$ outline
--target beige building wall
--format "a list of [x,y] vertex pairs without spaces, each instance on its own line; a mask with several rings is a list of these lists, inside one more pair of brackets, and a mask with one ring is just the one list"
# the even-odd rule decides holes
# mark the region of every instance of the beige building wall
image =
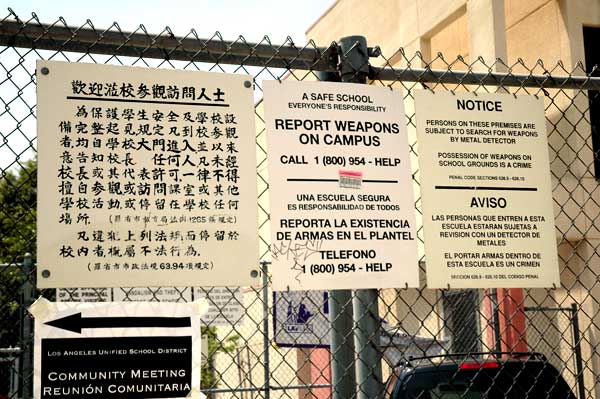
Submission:
[[[310,379],[301,371],[302,367],[307,361],[301,349],[277,347],[272,341],[265,348],[262,327],[264,316],[261,287],[258,286],[244,289],[243,305],[246,312],[244,323],[233,326],[217,326],[217,335],[219,340],[225,341],[237,336],[241,337],[237,342],[237,348],[231,353],[218,353],[213,363],[217,379],[219,380],[218,388],[234,390],[241,388],[250,388],[263,387],[265,382],[264,367],[264,360],[265,350],[269,355],[269,381],[271,386],[275,387],[294,386],[310,383]],[[214,395],[213,399],[231,399],[236,398],[247,399],[264,397],[264,391],[252,392],[220,392]],[[283,390],[279,389],[272,389],[269,396],[274,399],[282,399],[303,398],[296,389]],[[269,319],[269,337],[273,337],[273,329],[272,319]],[[273,309],[272,294],[269,290],[269,309]]]
[[[433,69],[493,71],[542,75],[549,72],[553,75],[582,75],[584,70],[579,63],[584,61],[582,26],[600,26],[600,0],[389,0],[374,2],[354,0],[337,0],[326,13],[306,31],[307,37],[323,47],[344,36],[361,35],[366,36],[369,46],[380,46],[384,56],[373,60],[371,64],[419,68],[427,64]],[[545,101],[550,154],[561,266],[561,286],[554,290],[527,290],[525,306],[554,306],[567,307],[578,302],[586,386],[589,394],[600,398],[595,382],[600,372],[600,359],[597,352],[600,318],[600,285],[596,283],[600,270],[600,227],[596,227],[600,211],[600,190],[593,176],[593,158],[590,132],[587,94],[572,90],[540,90],[533,88],[510,88],[510,93],[543,95]],[[397,300],[392,299],[393,292],[386,295],[386,302],[392,301],[395,305],[396,318],[410,334],[422,334],[436,330],[440,320],[431,311],[431,304],[437,302],[437,291],[423,290],[397,290]],[[531,328],[528,332],[529,342],[544,342],[562,358],[572,359],[572,351],[564,337],[547,337],[542,331]],[[394,87],[404,86],[404,90],[421,89],[420,85],[395,82]],[[549,321],[552,328],[559,328],[559,321],[557,316]],[[412,116],[413,108],[409,97],[406,106],[408,116]],[[414,127],[409,125],[409,138],[413,139]],[[504,63],[497,63],[495,58],[501,58]],[[449,89],[467,89],[445,86]]]

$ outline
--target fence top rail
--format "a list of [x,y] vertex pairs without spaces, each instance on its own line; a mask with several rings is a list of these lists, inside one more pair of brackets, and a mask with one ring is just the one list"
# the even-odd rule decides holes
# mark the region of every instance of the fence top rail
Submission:
[[175,37],[168,28],[159,35],[149,34],[142,26],[134,32],[126,32],[119,30],[117,25],[113,25],[112,29],[102,30],[89,27],[74,27],[23,22],[14,20],[2,20],[0,24],[0,45],[60,51],[126,56],[195,62],[202,62],[296,69],[303,69],[333,71],[335,65],[329,60],[336,49],[335,45],[328,48],[318,47],[312,42],[303,47],[296,47],[290,39],[285,45],[271,44],[267,36],[261,43],[249,43],[241,36],[235,41],[224,41],[218,32],[210,39],[199,38],[194,30],[184,37]]
[[458,84],[464,85],[518,87],[529,87],[543,89],[567,89],[590,90],[600,90],[600,78],[587,76],[556,76],[549,73],[544,75],[491,72],[480,72],[469,70],[461,71],[408,68],[381,68],[373,67],[372,72],[373,78],[385,81],[397,81],[427,83]]
[[[290,38],[284,45],[274,45],[266,37],[259,43],[249,43],[241,36],[235,41],[224,41],[218,32],[210,39],[199,38],[194,30],[184,37],[175,37],[167,27],[161,34],[153,35],[146,32],[143,26],[134,32],[122,32],[115,23],[107,30],[94,29],[90,22],[80,27],[69,27],[61,20],[64,25],[35,23],[6,19],[0,21],[0,46],[9,46],[47,50],[159,59],[266,67],[331,72],[337,71],[341,51],[335,42],[328,47],[320,47],[311,41],[303,47],[297,47]],[[370,66],[370,77],[379,81],[454,84],[484,86],[527,87],[542,89],[561,89],[600,90],[600,77],[590,77],[583,74],[555,76],[549,72],[543,75],[473,71],[436,70],[428,68],[399,68]]]

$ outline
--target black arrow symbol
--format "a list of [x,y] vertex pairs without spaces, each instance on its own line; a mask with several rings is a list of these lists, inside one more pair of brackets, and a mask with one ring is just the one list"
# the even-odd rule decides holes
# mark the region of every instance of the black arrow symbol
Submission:
[[190,317],[82,317],[81,313],[76,313],[68,316],[47,322],[44,324],[58,328],[73,332],[80,333],[83,328],[146,328],[157,327],[170,328],[191,327]]

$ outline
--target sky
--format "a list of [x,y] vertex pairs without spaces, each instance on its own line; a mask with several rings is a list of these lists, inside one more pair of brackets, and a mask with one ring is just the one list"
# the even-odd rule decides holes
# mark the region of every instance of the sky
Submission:
[[[305,0],[293,3],[284,1],[267,0],[96,0],[0,0],[0,20],[9,16],[8,8],[12,9],[22,21],[28,21],[34,12],[42,23],[54,24],[61,16],[71,28],[83,26],[89,18],[95,28],[102,32],[116,22],[122,31],[129,32],[137,30],[142,23],[149,34],[160,34],[167,25],[176,36],[186,36],[193,27],[201,39],[209,39],[219,30],[224,40],[235,41],[241,35],[250,43],[261,42],[266,34],[273,45],[286,43],[286,37],[291,37],[295,45],[300,46],[306,43],[305,32],[336,0]],[[10,104],[10,112],[0,113],[0,169],[19,166],[14,161],[28,159],[34,156],[36,126],[29,107],[35,103],[35,87],[26,83],[32,79],[27,73],[35,69],[35,61],[39,56],[48,57],[54,52],[33,52],[14,48],[0,53],[0,92],[3,100]],[[81,55],[70,55],[69,61],[77,61]],[[266,73],[256,77],[261,79],[273,77]],[[251,68],[245,68],[250,74],[258,73]],[[101,57],[96,57],[96,62],[103,62]],[[65,60],[59,55],[56,60]],[[5,80],[9,72],[11,79]]]
[[193,27],[201,38],[210,37],[218,30],[226,40],[233,40],[242,34],[248,41],[257,42],[265,35],[269,35],[273,44],[281,44],[289,36],[298,44],[305,44],[305,30],[324,13],[335,0],[305,0],[292,2],[272,0],[102,0],[0,0],[0,10],[2,17],[8,15],[7,7],[12,8],[23,21],[29,18],[34,11],[42,22],[54,22],[61,16],[72,26],[82,25],[89,18],[97,28],[105,28],[116,21],[124,31],[134,31],[142,22],[150,33],[160,33],[167,24],[176,35],[186,35]]

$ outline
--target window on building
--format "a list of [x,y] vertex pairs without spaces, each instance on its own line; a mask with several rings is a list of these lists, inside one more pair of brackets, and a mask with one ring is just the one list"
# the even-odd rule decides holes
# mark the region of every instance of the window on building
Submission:
[[451,350],[453,353],[476,352],[480,352],[479,311],[478,290],[458,290],[443,292],[442,302],[446,331],[451,337]]
[[[595,90],[590,90],[588,93],[590,108],[590,116],[592,143],[594,155],[594,174],[597,180],[600,180],[600,92]],[[598,43],[600,43],[600,28],[592,27],[584,27],[583,29],[585,56],[586,72],[596,77],[600,77],[600,52],[598,50]],[[595,65],[599,66],[592,74],[592,72]]]

